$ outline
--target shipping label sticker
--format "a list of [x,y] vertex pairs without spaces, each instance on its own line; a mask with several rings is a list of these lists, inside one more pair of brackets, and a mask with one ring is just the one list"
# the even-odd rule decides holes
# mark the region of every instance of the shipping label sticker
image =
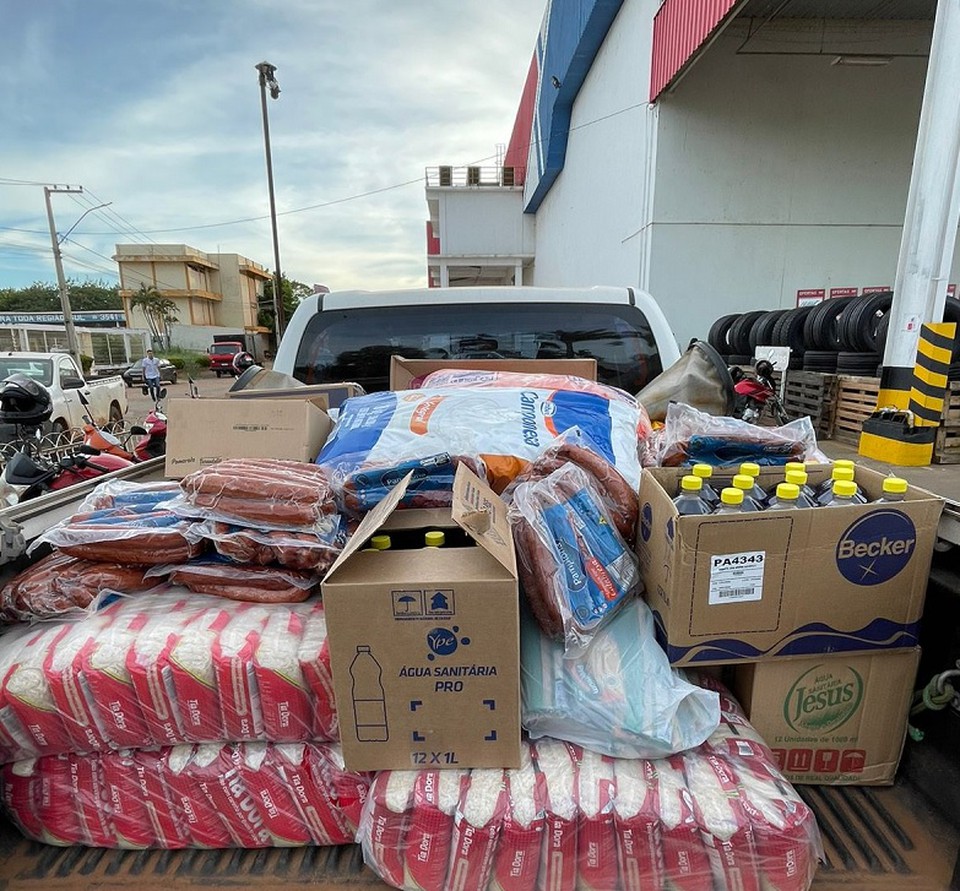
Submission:
[[708,598],[709,605],[758,601],[762,599],[765,551],[753,551],[739,553],[715,555],[711,557],[711,565]]

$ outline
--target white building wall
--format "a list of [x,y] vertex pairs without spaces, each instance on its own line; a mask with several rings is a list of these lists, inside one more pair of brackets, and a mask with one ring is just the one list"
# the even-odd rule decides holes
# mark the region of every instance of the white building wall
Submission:
[[532,283],[541,286],[639,285],[646,205],[645,168],[648,141],[656,126],[656,115],[646,106],[649,86],[653,17],[660,5],[659,0],[627,0],[618,14],[574,103],[564,167],[537,211],[537,251]]
[[523,196],[521,188],[511,189],[492,186],[488,188],[456,188],[437,190],[436,194],[440,205],[438,234],[440,242],[441,256],[448,257],[481,255],[490,256],[507,256],[532,255],[535,248],[535,217],[523,213]]

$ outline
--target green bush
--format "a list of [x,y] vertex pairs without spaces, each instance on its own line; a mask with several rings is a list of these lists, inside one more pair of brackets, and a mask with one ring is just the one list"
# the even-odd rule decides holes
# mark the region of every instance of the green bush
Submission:
[[82,368],[82,372],[85,377],[89,375],[94,361],[94,357],[84,354],[79,355]]
[[195,357],[193,361],[197,368],[204,369],[208,369],[211,363],[209,355],[201,354]]
[[186,365],[186,360],[181,356],[175,355],[167,358],[178,370],[184,369]]

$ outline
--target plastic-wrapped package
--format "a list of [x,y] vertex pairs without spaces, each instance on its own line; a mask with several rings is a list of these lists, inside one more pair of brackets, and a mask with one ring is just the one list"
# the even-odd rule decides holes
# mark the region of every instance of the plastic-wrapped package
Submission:
[[132,512],[153,510],[162,505],[177,498],[180,493],[179,483],[175,481],[135,482],[120,480],[108,480],[95,488],[81,504],[78,513],[83,514],[116,508],[123,508]]
[[446,877],[453,834],[455,814],[460,797],[461,785],[466,773],[458,770],[420,771],[414,787],[411,818],[405,840],[405,874],[404,887],[416,891],[425,891],[442,886]]
[[720,718],[719,694],[687,682],[683,674],[672,669],[655,638],[652,615],[647,605],[636,597],[596,633],[586,650],[574,656],[565,655],[562,644],[547,639],[524,612],[521,623],[521,661],[522,723],[534,739],[545,736],[566,740],[605,755],[627,758],[661,758],[702,744],[717,728]]
[[257,603],[294,603],[306,600],[321,581],[318,575],[274,566],[252,565],[241,565],[220,556],[211,556],[179,565],[171,564],[154,567],[148,574],[169,578],[173,584],[182,585],[195,592],[237,601]]
[[174,509],[189,515],[194,513],[203,518],[267,529],[313,530],[320,534],[329,533],[336,521],[336,508],[327,473],[320,467],[302,462],[265,458],[258,458],[226,460],[195,472],[181,481],[182,501]]
[[335,740],[339,738],[339,726],[333,682],[326,622],[322,601],[316,601],[306,616],[297,655],[300,669],[312,698],[313,718],[313,735],[315,739]]
[[218,634],[212,653],[214,672],[219,695],[224,732],[227,739],[235,741],[262,739],[263,735],[263,721],[259,689],[254,664],[254,658],[262,632],[274,611],[268,608],[251,605],[245,605],[233,612],[227,623]]
[[581,757],[578,774],[578,802],[580,813],[578,832],[578,888],[582,891],[619,891],[619,883],[614,808],[616,785],[612,759],[584,749]]
[[682,754],[656,761],[659,790],[658,798],[664,871],[670,882],[680,891],[701,891],[711,873],[710,865],[700,832],[694,800],[687,785]]
[[818,449],[815,431],[809,417],[802,417],[779,427],[760,427],[735,418],[709,415],[683,403],[672,403],[668,406],[662,438],[658,437],[660,448],[658,463],[662,466],[677,466],[704,463],[716,466],[735,465],[745,462],[754,462],[763,465],[782,465],[790,461],[828,463],[829,459]]
[[538,771],[542,775],[545,813],[545,832],[537,887],[543,891],[572,891],[576,886],[578,863],[577,859],[579,810],[577,801],[579,752],[569,744],[546,738],[537,742],[532,748]]
[[110,563],[95,563],[54,552],[24,570],[0,590],[0,622],[24,622],[63,616],[80,615],[91,605],[100,593],[106,590],[130,594],[150,587],[141,568]]
[[[338,747],[312,744],[292,747],[262,743],[242,743],[230,745],[209,744],[86,754],[67,754],[7,764],[0,772],[3,805],[26,836],[53,844],[132,848],[163,848],[343,844],[352,841],[370,775],[344,771]],[[315,834],[316,817],[307,818],[288,780],[305,774],[311,801],[323,802],[322,829]]]
[[40,751],[34,737],[23,724],[7,691],[8,676],[20,665],[20,655],[29,642],[40,633],[36,628],[18,627],[0,636],[0,763],[29,758]]
[[448,881],[448,885],[466,891],[485,891],[492,873],[493,863],[507,805],[504,770],[484,768],[473,770],[462,779],[460,800],[454,818]]
[[[361,843],[365,862],[387,883],[397,888],[408,889],[405,879],[405,865],[406,837],[412,818],[411,810],[415,785],[419,774],[415,771],[394,771],[377,772],[372,783],[361,820],[358,838]],[[445,856],[442,860],[445,870],[447,860]]]
[[619,759],[614,762],[616,787],[614,802],[614,815],[620,883],[622,891],[658,891],[664,886],[664,870],[659,812],[659,785],[655,762],[637,759]]
[[342,548],[340,517],[332,517],[323,533],[259,529],[207,519],[190,526],[190,536],[200,538],[210,543],[217,553],[237,563],[266,565],[274,564],[294,570],[309,572],[318,575],[324,574],[331,566]]
[[611,400],[593,393],[543,389],[499,388],[436,389],[377,393],[348,400],[342,405],[338,424],[316,461],[328,471],[346,512],[356,515],[370,510],[410,471],[415,473],[403,503],[414,508],[450,504],[450,493],[457,463],[465,461],[499,493],[563,431],[578,426],[635,490],[639,485],[638,433],[639,409],[618,399]]
[[508,512],[517,552],[517,565],[524,594],[542,630],[550,637],[562,641],[568,654],[582,651],[605,621],[609,620],[617,609],[643,589],[637,558],[621,536],[604,508],[603,499],[591,477],[577,465],[565,464],[544,479],[522,484],[514,491]]
[[517,487],[525,483],[543,479],[566,464],[575,464],[591,477],[602,497],[605,510],[614,523],[621,537],[630,544],[634,544],[639,508],[638,490],[631,486],[613,464],[603,456],[602,452],[580,428],[571,428],[560,435],[507,486],[502,495],[505,501],[510,502]]
[[544,839],[545,818],[541,785],[538,781],[538,775],[529,747],[522,748],[520,769],[506,771],[507,809],[494,862],[490,886],[491,891],[535,891],[540,866],[540,854]]
[[301,669],[298,655],[304,622],[302,611],[280,609],[272,612],[261,633],[254,656],[254,671],[256,676],[265,733],[269,739],[281,742],[296,742],[311,739],[313,728],[312,701]]

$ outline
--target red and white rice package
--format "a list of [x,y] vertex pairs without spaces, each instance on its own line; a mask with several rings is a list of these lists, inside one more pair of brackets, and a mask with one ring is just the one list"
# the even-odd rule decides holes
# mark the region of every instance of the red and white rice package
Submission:
[[814,815],[784,779],[734,701],[723,691],[724,722],[705,744],[658,760],[611,758],[545,737],[527,745],[519,770],[452,770],[445,774],[460,785],[460,797],[451,816],[452,796],[443,797],[444,771],[402,771],[377,774],[362,815],[358,837],[367,863],[388,883],[406,891],[443,891],[454,888],[510,891],[807,891],[823,853]]
[[248,741],[299,742],[335,739],[338,728],[322,602],[285,605],[252,605],[171,589],[139,598],[122,598],[76,622],[58,621],[31,628],[15,627],[0,635],[0,764],[40,755],[195,743]]
[[338,746],[319,744],[289,746],[266,743],[210,744],[84,754],[66,754],[10,763],[0,770],[3,805],[27,837],[53,844],[119,848],[254,847],[349,843],[353,840],[371,776],[345,771]]

